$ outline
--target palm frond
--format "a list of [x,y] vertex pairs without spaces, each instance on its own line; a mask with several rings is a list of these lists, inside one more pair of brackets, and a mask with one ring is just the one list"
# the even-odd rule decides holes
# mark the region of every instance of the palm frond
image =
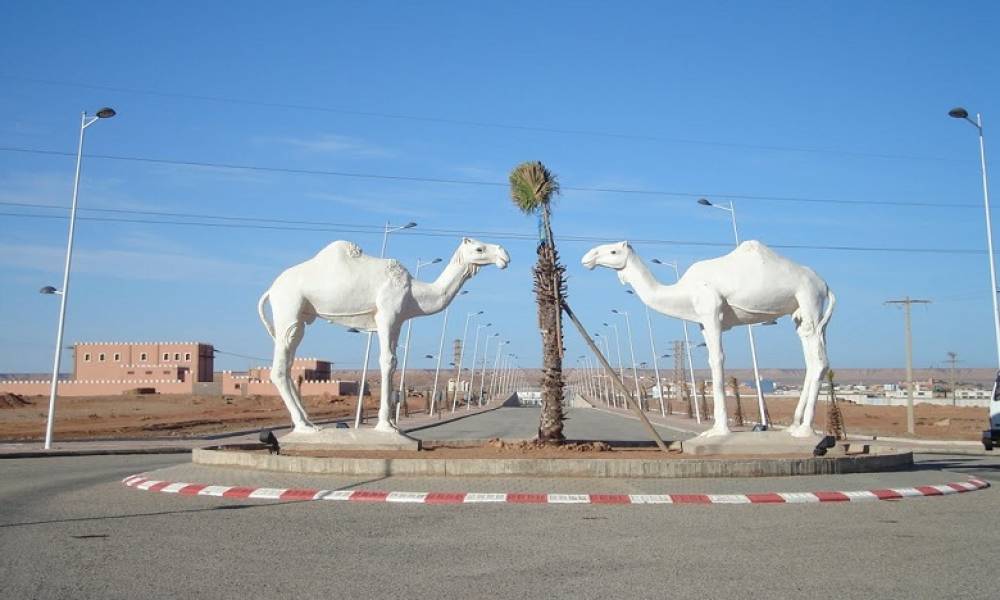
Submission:
[[509,177],[511,192],[511,197],[515,205],[523,212],[527,214],[534,214],[544,205],[548,205],[553,195],[559,193],[559,184],[556,176],[552,173],[539,161],[529,161],[519,165],[512,170]]

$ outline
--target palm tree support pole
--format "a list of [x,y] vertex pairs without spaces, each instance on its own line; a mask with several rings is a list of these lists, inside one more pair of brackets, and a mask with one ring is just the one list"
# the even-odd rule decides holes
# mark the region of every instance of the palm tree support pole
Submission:
[[563,302],[562,309],[573,323],[613,383],[622,393],[628,406],[639,419],[661,451],[669,452],[670,448],[662,439],[641,409],[636,404],[637,400],[633,398],[633,394],[615,372],[613,368],[591,338],[584,327],[570,308],[567,303]]

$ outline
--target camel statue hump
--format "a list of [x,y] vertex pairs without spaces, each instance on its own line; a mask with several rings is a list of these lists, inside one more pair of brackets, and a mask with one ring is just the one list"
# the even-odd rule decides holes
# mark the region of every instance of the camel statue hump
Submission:
[[358,258],[362,256],[363,252],[359,245],[349,241],[339,240],[331,243],[320,251],[319,255],[332,254],[348,258]]

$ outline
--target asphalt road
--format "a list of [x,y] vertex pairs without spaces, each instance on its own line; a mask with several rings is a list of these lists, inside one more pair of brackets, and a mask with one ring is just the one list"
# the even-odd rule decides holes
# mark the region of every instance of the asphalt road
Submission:
[[[855,504],[760,506],[426,506],[316,502],[274,503],[177,496],[126,489],[118,482],[123,476],[183,462],[184,456],[107,456],[0,460],[0,598],[134,598],[138,597],[279,598],[522,598],[537,596],[564,598],[941,598],[996,598],[995,553],[1000,544],[1000,529],[994,525],[999,500],[996,488],[949,497]],[[942,467],[997,480],[1000,459],[972,457],[922,457],[920,469],[911,476],[963,477],[937,473]]]
[[[439,440],[486,439],[494,437],[509,439],[531,439],[536,437],[539,423],[539,407],[505,407],[468,418],[409,433],[412,437],[427,440]],[[640,421],[588,408],[567,409],[563,435],[572,440],[640,441],[652,442]],[[664,441],[688,439],[690,434],[659,425],[657,429]]]

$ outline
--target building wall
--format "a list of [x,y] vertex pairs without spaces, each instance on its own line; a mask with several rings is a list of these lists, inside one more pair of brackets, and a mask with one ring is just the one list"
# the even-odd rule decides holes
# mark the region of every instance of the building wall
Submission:
[[[245,395],[278,396],[279,392],[269,378],[262,379],[258,376],[245,374],[237,374],[230,371],[224,371],[222,381],[222,394]],[[325,394],[336,395],[358,395],[358,382],[354,381],[322,380],[314,380],[304,379],[300,381],[293,375],[293,381],[299,388],[301,396],[316,396]]]
[[125,343],[87,342],[74,345],[74,379],[86,380],[105,379],[163,379],[172,374],[163,372],[168,369],[177,372],[171,378],[203,382],[212,382],[214,366],[214,348],[209,344],[190,342],[153,342]]
[[[58,388],[58,396],[63,397],[118,395],[140,388],[153,388],[157,394],[188,394],[192,392],[193,382],[165,379],[163,380],[60,380]],[[24,396],[48,396],[50,392],[51,380],[34,380],[28,381],[0,380],[0,391],[14,393]]]

